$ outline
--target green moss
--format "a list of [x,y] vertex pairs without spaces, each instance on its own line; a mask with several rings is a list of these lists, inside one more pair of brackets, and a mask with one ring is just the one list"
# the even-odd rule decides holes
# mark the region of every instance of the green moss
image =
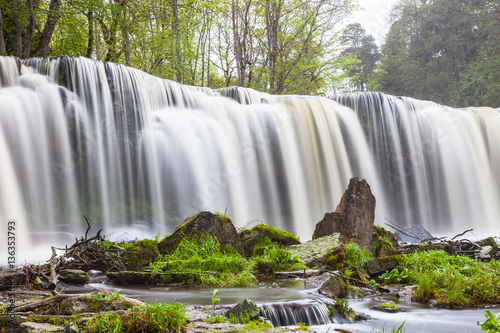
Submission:
[[396,247],[398,243],[396,238],[392,232],[388,231],[385,228],[375,225],[373,227],[373,240],[372,251],[375,257],[386,256],[396,254]]
[[266,230],[270,233],[268,233],[270,239],[279,243],[280,242],[285,242],[289,240],[290,238],[295,240],[298,242],[300,242],[299,238],[294,234],[283,230],[278,229],[272,226],[263,224],[260,224],[252,228],[261,231]]
[[327,258],[326,263],[328,267],[329,268],[333,270],[338,270],[343,268],[346,258],[346,253],[341,251],[334,255],[331,255]]

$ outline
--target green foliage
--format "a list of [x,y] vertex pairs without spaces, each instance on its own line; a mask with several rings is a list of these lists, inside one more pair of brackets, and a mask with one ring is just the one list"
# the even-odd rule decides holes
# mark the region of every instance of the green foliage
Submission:
[[[392,333],[403,333],[404,331],[404,326],[405,322],[403,322],[400,326],[396,328],[397,327],[393,327],[391,331],[389,332]],[[383,331],[378,332],[380,333],[386,333],[385,328],[381,330]]]
[[162,331],[173,332],[181,332],[181,327],[187,323],[186,312],[186,307],[181,304],[167,303],[169,304],[156,303],[143,307],[137,306],[128,310],[125,315],[120,315],[116,313],[102,314],[92,319],[85,324],[85,329],[89,329],[92,332],[112,332],[116,333],[127,332],[158,332]]
[[327,305],[327,306],[329,310],[329,316],[334,318],[335,312],[337,312],[342,316],[346,318],[351,318],[355,319],[356,315],[353,309],[349,307],[349,303],[346,299],[338,298],[334,298],[332,303]]
[[500,64],[499,60],[500,48],[500,29],[497,23],[500,12],[500,8],[485,0],[465,0],[458,3],[444,0],[434,1],[413,1],[401,2],[393,8],[391,15],[391,26],[382,49],[383,56],[376,71],[369,80],[369,87],[372,91],[376,90],[395,95],[403,95],[455,106],[476,106],[481,105],[495,107],[500,105],[499,93]]
[[272,328],[271,324],[267,322],[261,322],[256,320],[252,320],[247,323],[242,327],[237,329],[237,331],[235,328],[235,331],[240,332],[268,332],[270,328]]
[[217,298],[217,294],[221,291],[217,289],[216,289],[214,290],[213,290],[211,298],[212,306],[212,307],[215,312],[215,307],[218,302],[220,302],[220,300],[221,299]]
[[225,316],[224,313],[220,312],[216,315],[216,316],[205,319],[204,321],[208,322],[219,323],[225,323],[227,321]]
[[496,315],[494,314],[489,310],[485,310],[485,315],[486,319],[483,323],[477,322],[478,327],[479,326],[480,326],[482,331],[486,331],[489,333],[500,333],[500,324],[499,326],[500,319],[500,315]]
[[482,304],[494,304],[498,301],[500,277],[496,270],[499,265],[497,261],[493,260],[489,263],[485,264],[464,256],[451,256],[442,251],[429,251],[425,252],[417,252],[402,259],[399,267],[385,273],[381,277],[388,283],[399,283],[416,284],[417,288],[414,295],[415,300],[422,302],[432,298],[438,300],[439,304],[454,307]]
[[100,293],[90,294],[85,294],[85,297],[88,298],[100,299],[105,300],[116,301],[121,299],[121,297],[118,291],[113,291],[115,292],[108,292],[104,294]]
[[373,254],[368,250],[360,247],[356,243],[350,242],[346,246],[346,258],[344,266],[346,267],[355,266],[359,268],[363,268],[366,261],[373,259]]
[[303,269],[308,268],[300,260],[297,256],[293,256],[291,252],[287,250],[280,246],[272,246],[267,248],[263,254],[264,255],[256,256],[252,257],[251,262],[257,272],[261,274],[273,274],[280,271],[287,271]]
[[380,304],[380,306],[385,307],[396,309],[400,308],[399,307],[398,305],[392,302],[390,303],[384,302]]
[[153,277],[161,272],[176,271],[185,272],[197,275],[200,279],[202,286],[247,286],[258,282],[252,272],[253,266],[247,260],[234,250],[228,249],[221,251],[219,242],[207,233],[199,238],[185,237],[172,254],[164,256],[150,265]]

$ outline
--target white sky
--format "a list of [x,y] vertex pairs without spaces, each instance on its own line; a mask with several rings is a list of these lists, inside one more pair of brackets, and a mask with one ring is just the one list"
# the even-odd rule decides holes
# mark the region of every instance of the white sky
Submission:
[[378,45],[382,44],[389,27],[387,22],[390,10],[397,0],[358,0],[358,4],[365,10],[355,11],[352,16],[345,25],[352,23],[359,22],[366,31],[367,34],[371,34],[375,38]]

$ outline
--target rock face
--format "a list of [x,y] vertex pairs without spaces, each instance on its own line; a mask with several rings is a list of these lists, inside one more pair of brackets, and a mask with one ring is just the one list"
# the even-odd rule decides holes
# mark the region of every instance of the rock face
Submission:
[[370,250],[372,249],[372,238],[376,201],[366,180],[357,178],[351,178],[349,185],[334,213],[326,213],[324,219],[317,224],[313,235],[313,239],[323,237],[336,232],[340,233],[344,242],[352,241],[360,246]]
[[286,247],[294,256],[298,256],[302,262],[310,268],[323,267],[325,266],[331,269],[336,270],[342,268],[345,261],[345,248],[340,241],[340,235],[338,233],[312,240],[302,244]]
[[243,248],[238,234],[230,218],[217,215],[207,211],[204,211],[186,219],[182,224],[177,227],[173,233],[169,235],[158,244],[158,250],[163,254],[169,254],[175,249],[184,237],[197,237],[207,233],[213,236],[219,241],[221,248],[231,247],[243,254]]
[[342,298],[346,297],[347,293],[347,287],[342,278],[339,277],[335,275],[333,275],[325,282],[324,282],[318,290],[318,292],[322,294],[331,298]]
[[245,299],[245,300],[241,302],[226,312],[225,315],[228,318],[230,318],[232,314],[235,317],[239,319],[240,323],[244,322],[241,320],[247,316],[249,320],[253,319],[259,316],[260,312],[260,308],[256,305],[256,303],[248,299]]
[[263,241],[267,237],[271,242],[285,247],[287,246],[300,244],[299,239],[294,235],[288,232],[275,229],[273,227],[262,224],[260,224],[251,229],[247,229],[240,232],[240,237],[245,254],[248,257],[252,256],[255,247],[258,243]]

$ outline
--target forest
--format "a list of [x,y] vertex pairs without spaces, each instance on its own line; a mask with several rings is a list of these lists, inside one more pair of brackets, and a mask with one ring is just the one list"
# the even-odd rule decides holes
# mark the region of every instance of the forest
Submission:
[[80,56],[132,66],[153,75],[190,85],[218,88],[229,86],[243,86],[274,94],[292,94],[317,95],[362,91],[380,91],[388,94],[402,95],[458,107],[475,106],[499,107],[500,101],[500,0],[399,0],[393,8],[388,19],[389,31],[380,49],[373,37],[358,24],[346,24],[346,19],[358,7],[355,0],[206,0],[0,0],[0,55],[12,55],[20,58],[64,56]]

